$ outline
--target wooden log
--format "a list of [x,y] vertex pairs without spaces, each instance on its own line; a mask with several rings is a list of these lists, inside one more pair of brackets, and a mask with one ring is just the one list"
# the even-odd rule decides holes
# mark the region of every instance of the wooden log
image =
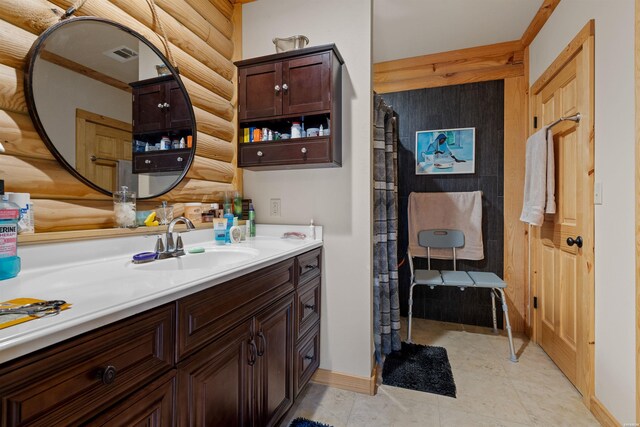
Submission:
[[[37,37],[34,35],[6,21],[0,19],[0,63],[20,70],[24,69],[25,58]],[[231,91],[230,100],[233,93]]]
[[[0,139],[5,149],[6,157],[16,156],[55,161],[54,157],[39,136],[35,129],[29,116],[25,114],[0,110]],[[23,174],[18,169],[18,173]],[[2,158],[4,163],[4,156]]]
[[57,200],[41,198],[34,200],[35,226],[36,233],[72,230],[83,230],[115,227],[113,208],[113,202],[110,200],[99,201],[87,200],[79,204],[77,200]]
[[[229,18],[227,17],[215,7],[207,0],[186,0],[187,5],[188,4],[202,16],[213,26],[228,38],[230,38],[234,30],[233,26]],[[174,2],[171,0],[160,0],[163,2]]]
[[161,197],[174,201],[190,201],[213,202],[220,201],[224,199],[225,192],[237,189],[232,184],[211,182],[194,179],[185,179],[168,193]]
[[16,26],[33,34],[38,35],[51,26],[58,22],[64,11],[46,0],[4,0],[0,9],[0,18]]
[[189,97],[193,105],[227,120],[231,121],[233,119],[234,109],[231,102],[216,94],[199,84],[184,76],[180,76],[189,95]]
[[[214,49],[198,36],[177,21],[177,20],[160,8],[157,8],[158,17],[170,42],[181,48],[186,52],[197,58],[206,65],[215,70],[225,77],[230,79],[233,71],[228,65],[233,49],[231,42],[223,36]],[[159,34],[163,34],[154,19],[153,14],[147,2],[133,2],[129,0],[108,0],[115,5],[145,26]]]
[[234,177],[235,170],[233,166],[229,163],[211,159],[195,156],[193,163],[186,176],[189,178],[194,179],[224,183],[231,183]]
[[[232,100],[233,92],[233,85],[228,78],[224,77],[178,47],[170,43],[170,47],[181,73],[217,94],[228,100]],[[81,15],[89,15],[109,18],[130,28],[139,33],[166,55],[165,49],[160,36],[111,3],[105,2],[88,1],[76,14]],[[55,4],[66,9],[72,5],[73,0],[52,0]],[[218,65],[228,68],[227,74],[231,77],[233,66],[230,61],[226,61]]]
[[[172,16],[180,23],[188,28],[195,34],[215,49],[223,53],[223,50],[218,49],[217,45],[223,43],[230,43],[233,32],[233,28],[229,25],[226,32],[224,32],[215,26],[204,17],[208,15],[201,14],[184,0],[155,0],[156,5],[163,9],[167,13]],[[216,8],[210,8],[217,12]],[[229,48],[226,44],[223,48]],[[230,46],[232,52],[233,46]]]
[[56,160],[47,160],[6,155],[1,155],[0,160],[0,176],[9,177],[5,184],[5,190],[15,192],[29,192],[35,198],[66,199],[78,199],[97,200],[110,199],[110,197],[94,190],[84,184],[69,173]]
[[232,141],[234,134],[234,127],[231,123],[197,107],[193,108],[196,121],[197,130],[201,132],[206,133],[224,140],[227,141]]
[[234,144],[203,133],[199,132],[197,133],[196,148],[196,155],[207,158],[221,161],[231,163],[235,153]]
[[24,94],[24,85],[23,72],[0,63],[0,109],[5,110],[22,113],[27,113],[28,111]]
[[231,17],[233,13],[233,2],[228,0],[209,0],[211,4],[212,4],[221,12],[228,18],[232,18]]

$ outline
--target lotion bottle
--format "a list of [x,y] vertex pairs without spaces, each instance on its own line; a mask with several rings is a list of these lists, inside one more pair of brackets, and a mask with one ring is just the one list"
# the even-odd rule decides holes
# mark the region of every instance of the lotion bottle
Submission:
[[249,237],[255,237],[256,235],[255,213],[255,211],[252,203],[249,204],[248,220],[247,224]]

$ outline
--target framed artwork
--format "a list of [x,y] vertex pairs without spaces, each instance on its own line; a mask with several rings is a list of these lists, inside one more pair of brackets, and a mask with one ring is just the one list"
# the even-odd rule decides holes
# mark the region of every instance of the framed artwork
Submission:
[[475,128],[460,128],[454,129],[416,131],[416,140],[415,159],[417,175],[464,174],[475,174]]

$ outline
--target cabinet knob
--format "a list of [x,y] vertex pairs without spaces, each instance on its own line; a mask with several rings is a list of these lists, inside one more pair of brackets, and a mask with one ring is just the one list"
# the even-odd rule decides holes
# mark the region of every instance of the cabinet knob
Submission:
[[170,104],[165,102],[163,105],[164,108],[169,108],[170,106]]
[[288,86],[285,82],[285,84],[283,84],[282,89],[286,92],[288,90]]
[[279,85],[275,85],[274,89],[276,93],[279,93],[281,89]]
[[257,355],[257,347],[254,340],[252,338],[249,342],[250,349],[249,354],[249,358],[248,362],[249,366],[253,366],[255,364]]
[[257,336],[260,340],[262,343],[261,348],[257,348],[257,355],[261,357],[264,353],[266,348],[266,339],[262,331],[260,331],[257,335]]
[[258,157],[262,157],[263,156],[263,152],[262,151],[258,151],[257,154]]
[[161,102],[159,105],[158,103],[158,108],[161,109],[163,108],[163,104]]
[[183,158],[182,157],[178,157],[177,160],[177,162],[182,162],[183,160]]
[[151,164],[151,160],[147,159],[146,159],[144,163],[147,164]]
[[314,359],[314,356],[312,355],[305,355],[304,358],[306,360],[310,360],[310,361]]
[[311,304],[305,304],[304,306],[306,309],[315,310],[316,306]]
[[105,368],[99,369],[98,374],[97,372],[97,377],[103,384],[108,385],[114,382],[116,378],[116,369],[114,366],[110,365]]
[[308,153],[307,152],[307,151],[306,147],[302,147],[301,149],[301,153],[304,154]]

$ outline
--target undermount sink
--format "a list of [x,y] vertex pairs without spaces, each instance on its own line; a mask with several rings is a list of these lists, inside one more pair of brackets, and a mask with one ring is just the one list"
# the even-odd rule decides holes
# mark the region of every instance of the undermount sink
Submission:
[[136,270],[159,271],[193,270],[196,269],[209,269],[229,265],[229,266],[248,261],[256,257],[259,253],[258,249],[250,248],[218,247],[206,248],[204,253],[188,253],[179,257],[157,260],[148,263],[138,264],[131,263],[130,266]]

